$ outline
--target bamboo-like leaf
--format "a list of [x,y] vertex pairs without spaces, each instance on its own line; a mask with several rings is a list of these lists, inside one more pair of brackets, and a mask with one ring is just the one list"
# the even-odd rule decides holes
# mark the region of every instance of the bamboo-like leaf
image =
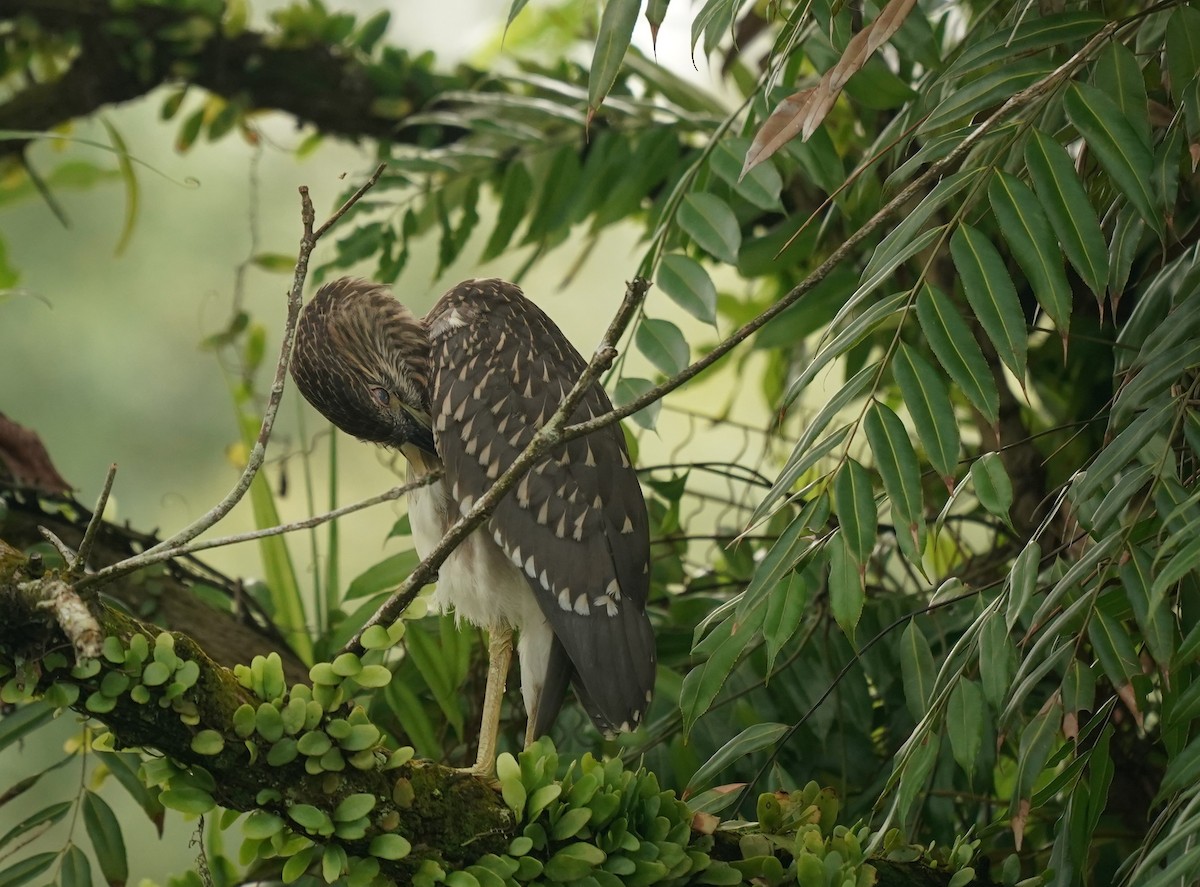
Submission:
[[858,564],[865,564],[875,544],[877,532],[878,516],[869,474],[855,459],[847,459],[834,479],[834,500],[839,522],[850,550]]
[[425,682],[455,735],[461,738],[464,734],[464,719],[460,686],[449,658],[443,655],[438,639],[423,628],[411,627],[405,634],[406,653]]
[[1152,557],[1142,546],[1133,546],[1128,560],[1121,564],[1119,571],[1123,587],[1138,626],[1151,654],[1159,665],[1165,669],[1169,668],[1175,650],[1175,631],[1172,624],[1172,613],[1164,602],[1152,608],[1151,590],[1153,583]]
[[933,111],[919,129],[919,133],[926,133],[957,122],[983,109],[1000,103],[1019,91],[1040,80],[1053,70],[1053,66],[1039,59],[1023,59],[1008,64],[952,91]]
[[735,265],[741,244],[741,231],[736,218],[727,203],[714,195],[705,193],[690,193],[684,199],[677,212],[677,220],[681,228],[702,248],[721,261]]
[[945,384],[939,374],[918,354],[902,341],[892,361],[893,373],[929,460],[944,478],[951,479],[955,476],[959,447],[959,429]]
[[832,535],[827,544],[829,552],[829,576],[828,583],[831,611],[836,621],[848,638],[853,642],[856,627],[861,616],[865,600],[864,577],[849,548],[843,533],[839,530]]
[[908,293],[900,292],[877,302],[854,319],[836,334],[833,339],[820,350],[811,362],[790,385],[783,399],[783,406],[789,405],[831,361],[843,354],[887,318],[901,309],[908,301]]
[[901,671],[907,708],[914,719],[920,721],[928,710],[933,693],[933,689],[936,672],[931,649],[916,619],[911,619],[901,637],[899,646]]
[[733,20],[738,6],[737,0],[706,0],[705,4],[692,20],[691,35],[692,60],[695,64],[695,47],[704,36],[704,53],[710,54],[723,35],[732,31]]
[[1162,396],[1142,405],[1144,411],[1139,415],[1101,450],[1083,478],[1076,481],[1080,488],[1077,492],[1080,499],[1085,499],[1097,492],[1102,484],[1106,484],[1128,465],[1155,434],[1163,431],[1172,420],[1175,408],[1173,401],[1167,396]]
[[[1173,9],[1167,23],[1165,38],[1166,55],[1172,96],[1178,106],[1185,106],[1187,102],[1187,91],[1200,75],[1200,11],[1189,5],[1180,5]],[[1188,123],[1194,127],[1199,121],[1192,120]]]
[[1022,801],[1028,801],[1031,797],[1034,784],[1046,765],[1058,727],[1060,715],[1056,704],[1035,715],[1021,732],[1010,814],[1013,818],[1013,829],[1019,848],[1023,830],[1023,821],[1018,821],[1017,812]]
[[137,753],[94,751],[98,757],[134,800],[144,811],[155,827],[161,838],[165,814],[164,809],[158,800],[158,790],[147,788],[138,776],[140,757]]
[[659,287],[675,302],[692,316],[706,323],[715,323],[717,291],[709,275],[701,264],[683,254],[670,254],[664,256],[660,264],[656,280]]
[[688,365],[689,347],[685,338],[677,326],[669,321],[646,317],[640,322],[635,333],[635,341],[639,349],[656,368],[668,376],[673,376]]
[[870,280],[882,271],[892,269],[917,251],[912,246],[920,241],[919,236],[929,219],[950,200],[973,183],[983,171],[978,167],[955,172],[941,180],[930,191],[883,239],[873,252],[862,274],[862,281]]
[[997,615],[991,615],[980,630],[979,655],[979,664],[981,683],[986,699],[993,708],[998,708],[1004,701],[1009,691],[1015,667],[1016,653],[1004,620]]
[[787,583],[789,574],[808,553],[813,545],[816,532],[821,529],[828,516],[828,500],[819,496],[811,499],[783,531],[755,568],[751,581],[738,602],[736,613],[739,621],[747,621],[749,610],[762,604],[765,599],[775,594]]
[[649,0],[645,10],[644,15],[650,27],[652,42],[652,49],[656,54],[657,37],[669,4],[669,0]]
[[1016,291],[1000,254],[983,233],[964,222],[951,237],[951,250],[955,266],[959,273],[967,299],[1001,359],[1023,385],[1027,362],[1027,335],[1024,317]]
[[748,727],[727,742],[702,765],[694,773],[684,791],[684,797],[693,795],[707,787],[717,775],[731,764],[759,751],[772,746],[788,731],[787,724],[769,723],[759,723]]
[[92,792],[85,792],[82,804],[84,822],[103,876],[110,886],[124,885],[128,877],[128,865],[125,845],[120,824],[110,806],[98,795]]
[[1073,161],[1063,147],[1040,131],[1035,129],[1025,151],[1026,162],[1039,200],[1068,259],[1084,281],[1098,298],[1102,297],[1108,277],[1107,252],[1097,217],[1075,172]]
[[1098,607],[1093,610],[1088,626],[1088,635],[1096,652],[1097,657],[1109,678],[1118,690],[1129,686],[1134,676],[1140,673],[1140,664],[1131,638],[1121,622],[1107,614],[1102,608]]
[[998,420],[999,398],[994,377],[973,334],[949,298],[937,287],[928,285],[923,287],[917,301],[917,314],[922,330],[936,357],[971,403],[994,425]]
[[1031,600],[1036,587],[1040,566],[1041,546],[1035,538],[1025,546],[1014,562],[1008,577],[1009,593],[1005,621],[1008,630],[1011,631],[1023,615]]
[[1034,193],[1024,182],[1001,170],[996,170],[988,187],[989,200],[1001,231],[1018,263],[1028,278],[1038,302],[1054,322],[1061,336],[1066,337],[1069,331],[1071,316],[1071,293],[1065,272],[1062,257],[1052,227]]
[[911,563],[919,564],[924,547],[925,527],[919,463],[908,434],[899,416],[884,404],[877,402],[872,404],[865,418],[865,430],[878,469],[890,501],[899,544]]
[[1108,285],[1114,316],[1117,312],[1117,306],[1124,291],[1145,230],[1145,223],[1132,206],[1125,206],[1118,211],[1109,250],[1109,265],[1110,269]]
[[606,0],[602,14],[588,80],[588,106],[587,119],[589,123],[614,84],[630,42],[641,5],[641,0]]
[[767,656],[767,674],[772,673],[778,653],[791,639],[799,627],[808,608],[808,603],[815,584],[811,578],[812,567],[810,563],[805,569],[798,568],[793,571],[785,584],[775,590],[767,599],[767,612],[763,627]]
[[369,596],[385,590],[394,588],[403,582],[419,563],[420,559],[415,551],[407,550],[392,555],[368,568],[351,582],[344,595],[345,601]]
[[125,213],[123,227],[115,251],[116,256],[122,255],[132,236],[137,218],[140,201],[140,186],[126,145],[122,136],[106,117],[101,116],[100,119],[107,133],[117,158],[118,169],[125,188]]
[[982,747],[985,703],[979,683],[962,677],[955,685],[949,698],[946,723],[952,752],[956,761],[969,777],[973,777]]
[[947,76],[959,77],[992,65],[1023,57],[1045,48],[1077,45],[1089,39],[1106,24],[1106,18],[1094,12],[1073,10],[1062,13],[1023,17],[1012,27],[1003,27],[993,34],[970,43],[948,69]]
[[1135,54],[1119,40],[1113,40],[1106,43],[1098,55],[1093,76],[1094,86],[1115,103],[1124,117],[1134,128],[1139,139],[1148,151],[1151,146],[1151,132],[1148,114],[1148,100],[1144,77]]
[[1162,236],[1163,222],[1150,189],[1155,161],[1148,146],[1112,99],[1096,88],[1082,83],[1070,83],[1066,91],[1064,105],[1068,117],[1082,135],[1118,188],[1151,226]]
[[977,497],[987,511],[1000,519],[1006,524],[1010,524],[1009,512],[1013,499],[1013,491],[1012,484],[999,454],[993,452],[983,454],[971,464],[971,475]]

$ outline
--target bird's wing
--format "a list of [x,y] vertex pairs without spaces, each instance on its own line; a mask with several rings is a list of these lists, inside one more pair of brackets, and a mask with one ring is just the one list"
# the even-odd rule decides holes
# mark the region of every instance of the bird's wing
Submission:
[[[519,565],[575,670],[579,696],[601,730],[630,729],[645,711],[654,680],[655,649],[645,606],[649,581],[649,542],[645,503],[617,423],[557,448],[533,466],[494,511],[487,528],[512,562]],[[426,317],[432,345],[432,416],[437,449],[445,465],[449,490],[464,511],[506,470],[556,409],[585,368],[585,362],[553,322],[514,285],[497,280],[465,281],[442,297]],[[592,384],[571,418],[574,423],[608,412],[612,407],[601,386]]]

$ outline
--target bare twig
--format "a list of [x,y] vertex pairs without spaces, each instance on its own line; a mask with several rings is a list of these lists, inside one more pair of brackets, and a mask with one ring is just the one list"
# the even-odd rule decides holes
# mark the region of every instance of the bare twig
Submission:
[[103,521],[103,516],[114,481],[117,468],[116,463],[111,463],[104,484],[80,544],[75,559],[70,563],[69,572],[76,577],[82,576],[86,570],[86,566],[98,530]]
[[527,446],[500,477],[446,533],[441,540],[388,599],[366,622],[346,645],[346,651],[361,651],[361,635],[372,625],[390,623],[400,616],[424,586],[433,579],[441,565],[453,550],[490,515],[503,496],[550,450],[569,439],[564,433],[566,421],[588,389],[611,364],[617,353],[614,347],[645,297],[650,285],[645,278],[636,278],[629,283],[622,303],[582,374],[551,417],[535,434]]
[[307,185],[299,187],[303,229],[292,286],[288,296],[288,309],[279,356],[258,436],[251,450],[242,474],[230,492],[206,514],[172,536],[140,554],[78,581],[77,588],[109,581],[151,563],[168,558],[182,552],[182,547],[221,520],[244,496],[265,460],[266,447],[270,437],[284,390],[290,355],[293,348],[310,257],[318,241],[379,179],[387,165],[381,163],[366,182],[314,232],[315,213]]
[[70,564],[74,561],[75,553],[65,542],[49,529],[43,526],[39,526],[38,531],[56,550],[66,563]]

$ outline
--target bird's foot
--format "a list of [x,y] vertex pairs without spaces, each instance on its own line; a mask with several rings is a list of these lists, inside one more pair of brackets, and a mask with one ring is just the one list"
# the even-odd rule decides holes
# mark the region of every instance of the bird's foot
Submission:
[[493,790],[499,792],[501,788],[500,784],[495,772],[494,762],[488,763],[478,762],[471,767],[459,768],[455,768],[456,772],[479,780]]

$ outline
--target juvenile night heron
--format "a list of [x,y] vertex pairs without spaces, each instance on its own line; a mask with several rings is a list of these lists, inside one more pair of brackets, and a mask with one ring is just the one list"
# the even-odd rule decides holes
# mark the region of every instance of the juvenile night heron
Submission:
[[[598,729],[606,735],[636,728],[650,700],[655,676],[655,642],[645,610],[649,579],[648,523],[645,503],[619,427],[614,424],[562,445],[538,462],[500,502],[490,518],[452,553],[440,569],[434,603],[489,631],[489,671],[475,772],[491,772],[501,701],[516,629],[522,695],[528,717],[526,744],[549,731],[570,683]],[[514,285],[497,279],[463,281],[440,298],[424,318],[418,319],[383,286],[347,277],[321,287],[300,318],[291,372],[303,396],[339,428],[361,439],[398,448],[408,460],[410,478],[442,467],[444,478],[409,494],[409,511],[416,550],[423,556],[512,462],[554,412],[585,369],[585,362],[555,324]],[[600,385],[592,384],[570,419],[577,423],[611,410],[611,404]]]

